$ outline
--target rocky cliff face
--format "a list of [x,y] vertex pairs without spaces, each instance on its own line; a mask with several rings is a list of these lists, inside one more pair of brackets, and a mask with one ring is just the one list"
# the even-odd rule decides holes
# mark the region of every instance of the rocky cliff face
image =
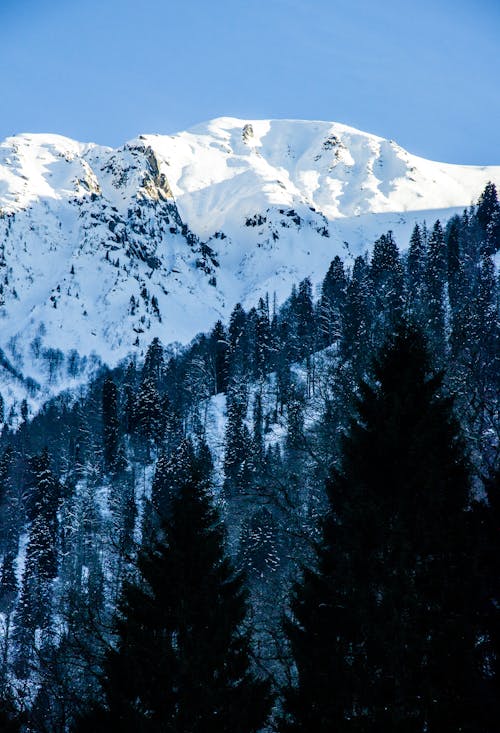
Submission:
[[500,168],[459,166],[431,162],[412,156],[394,143],[335,123],[290,121],[245,121],[223,118],[172,136],[144,135],[116,150],[51,135],[20,135],[0,144],[0,390],[9,405],[27,396],[33,407],[55,391],[79,383],[100,361],[113,364],[133,352],[140,356],[155,335],[164,342],[186,341],[220,317],[226,317],[238,299],[249,305],[264,291],[284,298],[293,282],[308,275],[317,282],[336,253],[349,258],[369,248],[375,237],[391,228],[403,247],[416,220],[444,218],[474,201],[488,180],[500,181]]

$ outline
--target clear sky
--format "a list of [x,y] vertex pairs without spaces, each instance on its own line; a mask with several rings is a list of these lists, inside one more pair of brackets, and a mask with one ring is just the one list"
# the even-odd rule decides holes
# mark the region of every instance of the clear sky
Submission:
[[56,132],[78,139],[116,146],[142,132],[172,133],[214,117],[226,115],[247,118],[296,118],[334,120],[395,140],[413,153],[432,159],[471,164],[500,164],[500,0],[134,0],[0,0],[0,138],[20,132]]

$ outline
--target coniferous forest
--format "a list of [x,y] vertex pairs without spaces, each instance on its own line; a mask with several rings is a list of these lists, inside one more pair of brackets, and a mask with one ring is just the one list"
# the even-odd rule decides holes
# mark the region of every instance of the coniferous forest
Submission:
[[0,440],[0,730],[36,733],[300,733],[497,733],[500,727],[500,513],[498,400],[500,377],[498,276],[494,259],[500,247],[500,206],[494,184],[488,184],[475,205],[446,222],[419,223],[408,242],[396,242],[390,230],[370,246],[370,255],[333,260],[318,289],[307,278],[295,285],[285,303],[276,303],[272,292],[248,310],[236,303],[228,323],[219,322],[184,348],[152,340],[143,362],[131,360],[112,370],[104,369],[86,389],[54,398],[30,421],[25,410],[19,425],[4,424]]

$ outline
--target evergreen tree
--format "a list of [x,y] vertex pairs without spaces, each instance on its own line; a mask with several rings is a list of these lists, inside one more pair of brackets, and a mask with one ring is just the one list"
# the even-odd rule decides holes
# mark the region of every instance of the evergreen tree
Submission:
[[146,353],[142,374],[142,381],[148,380],[152,380],[157,389],[161,388],[164,375],[164,357],[163,348],[158,337],[155,337],[149,346]]
[[54,525],[57,519],[57,511],[61,495],[61,487],[59,482],[54,475],[51,469],[48,450],[45,447],[42,452],[32,457],[29,462],[29,469],[30,473],[28,486],[24,493],[26,512],[29,520],[32,520],[41,514],[45,517],[50,525]]
[[446,340],[446,320],[445,289],[448,265],[447,260],[447,254],[444,241],[444,235],[439,219],[434,226],[429,240],[427,262],[425,277],[427,301],[427,317],[426,330],[429,337],[433,355],[438,358],[442,358],[445,352]]
[[17,595],[18,585],[14,567],[15,557],[12,552],[5,555],[2,561],[0,576],[0,611],[8,615],[12,610]]
[[422,284],[425,265],[425,250],[420,227],[416,224],[411,235],[409,244],[407,261],[408,275],[408,286],[410,290]]
[[372,300],[371,284],[368,265],[365,258],[358,256],[355,260],[351,278],[347,288],[346,301],[342,322],[341,352],[344,358],[351,360],[358,364],[361,372],[370,352],[371,338]]
[[424,282],[426,255],[425,242],[422,236],[421,230],[418,224],[416,224],[412,233],[410,240],[407,258],[407,297],[409,305],[409,310],[414,320],[423,323],[424,311],[424,293],[425,289]]
[[252,479],[252,441],[250,432],[245,422],[247,407],[248,394],[247,386],[244,382],[235,380],[230,385],[227,396],[227,419],[224,462],[224,472],[225,476],[224,487],[227,496],[233,496],[243,494],[248,490]]
[[151,441],[155,444],[159,445],[164,435],[165,427],[165,416],[163,412],[161,402],[155,382],[154,378],[151,377],[144,380],[141,384],[135,406],[135,418],[138,431],[148,442]]
[[214,393],[217,394],[221,392],[225,392],[227,388],[228,376],[228,352],[229,348],[228,337],[220,319],[215,325],[211,333],[210,337],[214,363],[213,369],[214,373]]
[[320,300],[317,306],[316,318],[318,326],[319,344],[323,347],[328,346],[340,338],[341,330],[341,319],[345,303],[347,284],[347,278],[344,269],[343,261],[337,255],[330,265],[322,284]]
[[476,212],[476,218],[483,232],[483,238],[482,253],[488,255],[494,254],[500,247],[500,205],[495,184],[488,182],[478,201]]
[[125,374],[123,388],[123,411],[124,429],[127,434],[133,433],[136,427],[135,402],[135,395],[137,379],[136,369],[134,363],[130,362],[127,367]]
[[253,461],[254,469],[258,471],[262,469],[264,458],[265,449],[264,438],[264,422],[262,400],[262,396],[260,392],[256,392],[253,407],[253,430],[252,441]]
[[258,303],[255,330],[254,359],[254,374],[257,379],[263,379],[269,370],[269,358],[270,354],[271,338],[268,303],[261,297]]
[[14,553],[11,552],[4,556],[2,563],[0,578],[0,611],[3,615],[2,630],[2,638],[0,644],[0,689],[3,689],[8,674],[9,656],[11,644],[11,627],[12,617],[16,601],[18,589],[18,585],[14,567],[15,559]]
[[376,363],[373,384],[362,383],[357,417],[344,441],[341,470],[332,472],[327,487],[331,507],[317,552],[317,568],[305,571],[303,580],[296,585],[286,626],[297,671],[296,686],[286,692],[282,731],[304,732],[359,731],[433,733],[482,730],[478,698],[483,669],[478,658],[478,589],[474,573],[473,546],[468,512],[469,475],[449,401],[439,396],[441,378],[431,373],[428,357],[418,332],[401,330]]
[[455,216],[447,222],[445,237],[447,264],[447,275],[449,283],[451,283],[459,270],[460,266],[460,246],[461,230],[460,217]]
[[294,303],[294,310],[296,318],[296,326],[298,357],[299,359],[308,358],[314,349],[315,343],[315,324],[313,303],[312,296],[312,286],[310,278],[306,278],[300,282],[297,294]]
[[102,399],[103,439],[104,457],[105,465],[108,470],[112,470],[116,468],[119,461],[119,429],[118,408],[117,404],[118,400],[118,390],[111,376],[108,376],[103,384]]
[[228,332],[229,342],[228,365],[228,373],[230,378],[235,377],[242,377],[249,374],[251,357],[250,356],[252,350],[249,342],[248,333],[248,317],[241,304],[237,303],[230,317]]
[[383,342],[387,334],[391,332],[401,315],[402,311],[403,281],[403,274],[398,247],[390,230],[386,235],[382,235],[374,244],[370,267],[370,273],[372,284],[375,320],[375,343],[379,344]]
[[17,543],[16,516],[18,512],[18,503],[14,494],[12,482],[10,474],[14,463],[14,453],[11,446],[7,446],[0,458],[0,546],[4,551],[11,552],[13,549],[17,549]]
[[116,645],[106,656],[102,681],[104,704],[95,706],[80,724],[80,731],[135,733],[257,733],[265,723],[270,707],[269,687],[267,683],[256,678],[251,669],[249,635],[244,626],[247,610],[242,578],[233,568],[224,551],[223,532],[220,519],[213,507],[208,485],[201,479],[196,460],[191,473],[172,502],[170,519],[163,525],[161,538],[139,554],[137,580],[125,584],[116,624]]
[[26,676],[34,648],[35,634],[36,629],[47,629],[51,621],[53,581],[57,574],[58,564],[58,511],[61,494],[61,487],[51,470],[48,452],[45,448],[41,454],[33,456],[30,461],[31,478],[29,487],[25,493],[27,514],[31,521],[19,601],[16,612],[17,666],[19,676]]
[[36,627],[44,628],[48,625],[50,617],[51,582],[57,576],[57,549],[52,529],[48,524],[47,519],[43,514],[39,514],[34,520],[30,528],[29,537],[26,553],[26,559],[20,603],[19,617],[24,625],[34,630]]

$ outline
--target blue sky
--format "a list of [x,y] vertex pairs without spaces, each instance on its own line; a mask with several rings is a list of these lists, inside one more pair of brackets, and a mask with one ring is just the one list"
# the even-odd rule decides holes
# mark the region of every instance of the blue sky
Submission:
[[172,133],[221,114],[251,119],[274,117],[336,120],[395,140],[412,152],[433,159],[470,164],[500,164],[500,88],[498,65],[500,54],[500,2],[493,0],[197,0],[0,0],[0,138],[19,132],[54,132],[116,146],[142,132]]

